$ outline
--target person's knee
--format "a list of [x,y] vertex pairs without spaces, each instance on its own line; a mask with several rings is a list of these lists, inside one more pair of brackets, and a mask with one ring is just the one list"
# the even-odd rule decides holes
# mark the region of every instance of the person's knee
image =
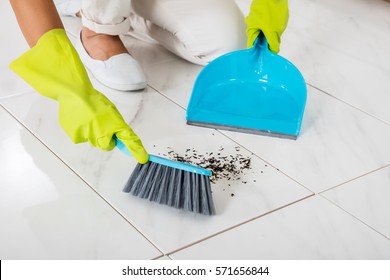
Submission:
[[220,56],[229,52],[235,51],[246,47],[246,27],[244,15],[242,13],[233,1],[225,1],[223,7],[221,7],[220,11],[215,11],[213,17],[203,24],[199,21],[198,28],[203,28],[203,30],[195,33],[194,36],[198,36],[198,38],[195,37],[193,45],[189,44],[187,46],[196,56],[200,56],[203,64],[207,63]]
[[235,26],[236,29],[231,28],[227,30],[225,29],[219,31],[214,34],[214,39],[209,44],[205,45],[204,53],[205,59],[209,62],[214,59],[220,56],[230,52],[246,48],[246,40],[245,27],[240,30]]
[[151,30],[149,30],[150,36],[172,52],[187,60],[197,64],[206,64],[217,57],[226,53],[236,50],[245,48],[246,44],[246,35],[245,31],[246,27],[244,15],[233,0],[199,0],[187,1],[167,0],[132,0],[132,7],[135,13],[150,22]]

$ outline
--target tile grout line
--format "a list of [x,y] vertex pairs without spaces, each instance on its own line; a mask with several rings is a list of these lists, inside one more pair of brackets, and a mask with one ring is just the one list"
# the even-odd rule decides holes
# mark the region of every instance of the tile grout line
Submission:
[[306,83],[307,85],[319,91],[336,100],[343,103],[348,106],[354,109],[359,111],[364,114],[381,122],[387,125],[390,125],[390,122],[389,122],[378,117],[370,113],[365,111],[362,109],[351,104],[346,101],[335,96],[330,93],[315,86],[307,82]]
[[383,166],[370,171],[363,174],[355,177],[343,182],[336,185],[325,190],[318,192],[319,195],[321,195],[326,192],[331,190],[349,183],[350,182],[357,180],[361,178],[369,175],[383,169],[390,167],[390,164],[387,164]]
[[148,83],[148,87],[149,87],[161,95],[165,98],[173,103],[185,111],[186,111],[186,108],[181,105],[171,98],[158,90],[158,89]]
[[179,248],[167,253],[166,255],[168,256],[176,253],[203,242],[216,236],[221,235],[227,232],[254,221],[258,220],[263,217],[288,207],[292,205],[297,204],[316,195],[316,194],[313,193],[309,195],[292,202],[269,211],[262,214],[249,219],[237,224],[224,229],[208,236]]
[[71,167],[65,162],[51,149],[28,128],[6,108],[1,104],[0,105],[1,109],[2,108],[15,120],[24,128],[37,140],[53,155],[84,183],[97,195],[113,210],[119,215],[133,228],[143,237],[154,247],[163,255],[157,256],[157,258],[158,258],[164,255],[163,251],[153,242],[147,237],[134,225],[117,209],[110,203],[100,194],[87,182]]
[[360,219],[356,216],[340,206],[341,205],[336,204],[336,203],[329,199],[321,193],[319,195],[323,198],[325,199],[333,205],[335,206],[347,214],[363,224],[364,225],[390,241],[390,236],[387,236],[376,229],[362,220]]

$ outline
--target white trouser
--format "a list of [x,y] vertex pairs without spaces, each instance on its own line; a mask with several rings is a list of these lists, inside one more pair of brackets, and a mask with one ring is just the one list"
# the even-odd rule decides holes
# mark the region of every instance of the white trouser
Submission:
[[246,43],[245,22],[244,16],[233,0],[104,0],[83,0],[81,13],[84,26],[98,33],[114,35],[128,34],[143,40],[157,42],[175,54],[193,63],[204,65],[222,54],[235,50],[245,48]]

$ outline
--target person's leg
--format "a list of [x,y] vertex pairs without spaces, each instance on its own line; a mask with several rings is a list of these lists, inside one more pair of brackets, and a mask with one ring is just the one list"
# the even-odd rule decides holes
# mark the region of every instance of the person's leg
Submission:
[[95,0],[66,0],[55,3],[60,16],[69,16],[82,18],[83,27],[82,32],[82,39],[84,46],[92,58],[102,60],[106,60],[116,54],[127,53],[127,50],[118,36],[127,32],[130,24],[128,18],[129,12],[130,0],[115,0],[110,2],[110,5],[107,5],[107,1]]
[[[119,90],[129,91],[142,89],[146,87],[146,81],[145,76],[138,62],[131,56],[118,35],[126,33],[129,29],[130,23],[128,17],[130,10],[130,0],[68,0],[56,6],[64,15],[74,16],[80,10],[83,26],[76,44],[76,48],[82,61],[86,67],[97,80],[107,86]],[[68,7],[72,6],[70,13]]]
[[139,38],[152,38],[177,55],[191,62],[204,65],[219,56],[228,52],[246,47],[246,35],[245,31],[246,27],[244,16],[234,1],[235,0],[131,0],[131,7],[133,12],[130,16],[131,28],[129,34]]
[[83,26],[98,33],[110,35],[119,35],[124,34],[128,31],[130,27],[130,23],[128,18],[130,13],[130,0],[82,0],[81,13]]
[[115,55],[128,52],[119,37],[119,35],[126,33],[129,29],[130,25],[128,18],[130,11],[130,0],[113,0],[109,1],[103,0],[83,0],[80,13],[81,15],[83,26],[82,33],[82,41],[85,48],[92,58],[104,61]]

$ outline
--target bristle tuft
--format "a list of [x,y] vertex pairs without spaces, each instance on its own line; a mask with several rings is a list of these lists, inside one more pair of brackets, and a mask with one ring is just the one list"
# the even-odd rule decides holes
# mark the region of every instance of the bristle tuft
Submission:
[[210,180],[209,176],[194,173],[166,166],[153,162],[149,162],[145,164],[138,164],[126,184],[123,191],[148,200],[180,209],[207,215],[214,215],[215,211],[211,191]]

